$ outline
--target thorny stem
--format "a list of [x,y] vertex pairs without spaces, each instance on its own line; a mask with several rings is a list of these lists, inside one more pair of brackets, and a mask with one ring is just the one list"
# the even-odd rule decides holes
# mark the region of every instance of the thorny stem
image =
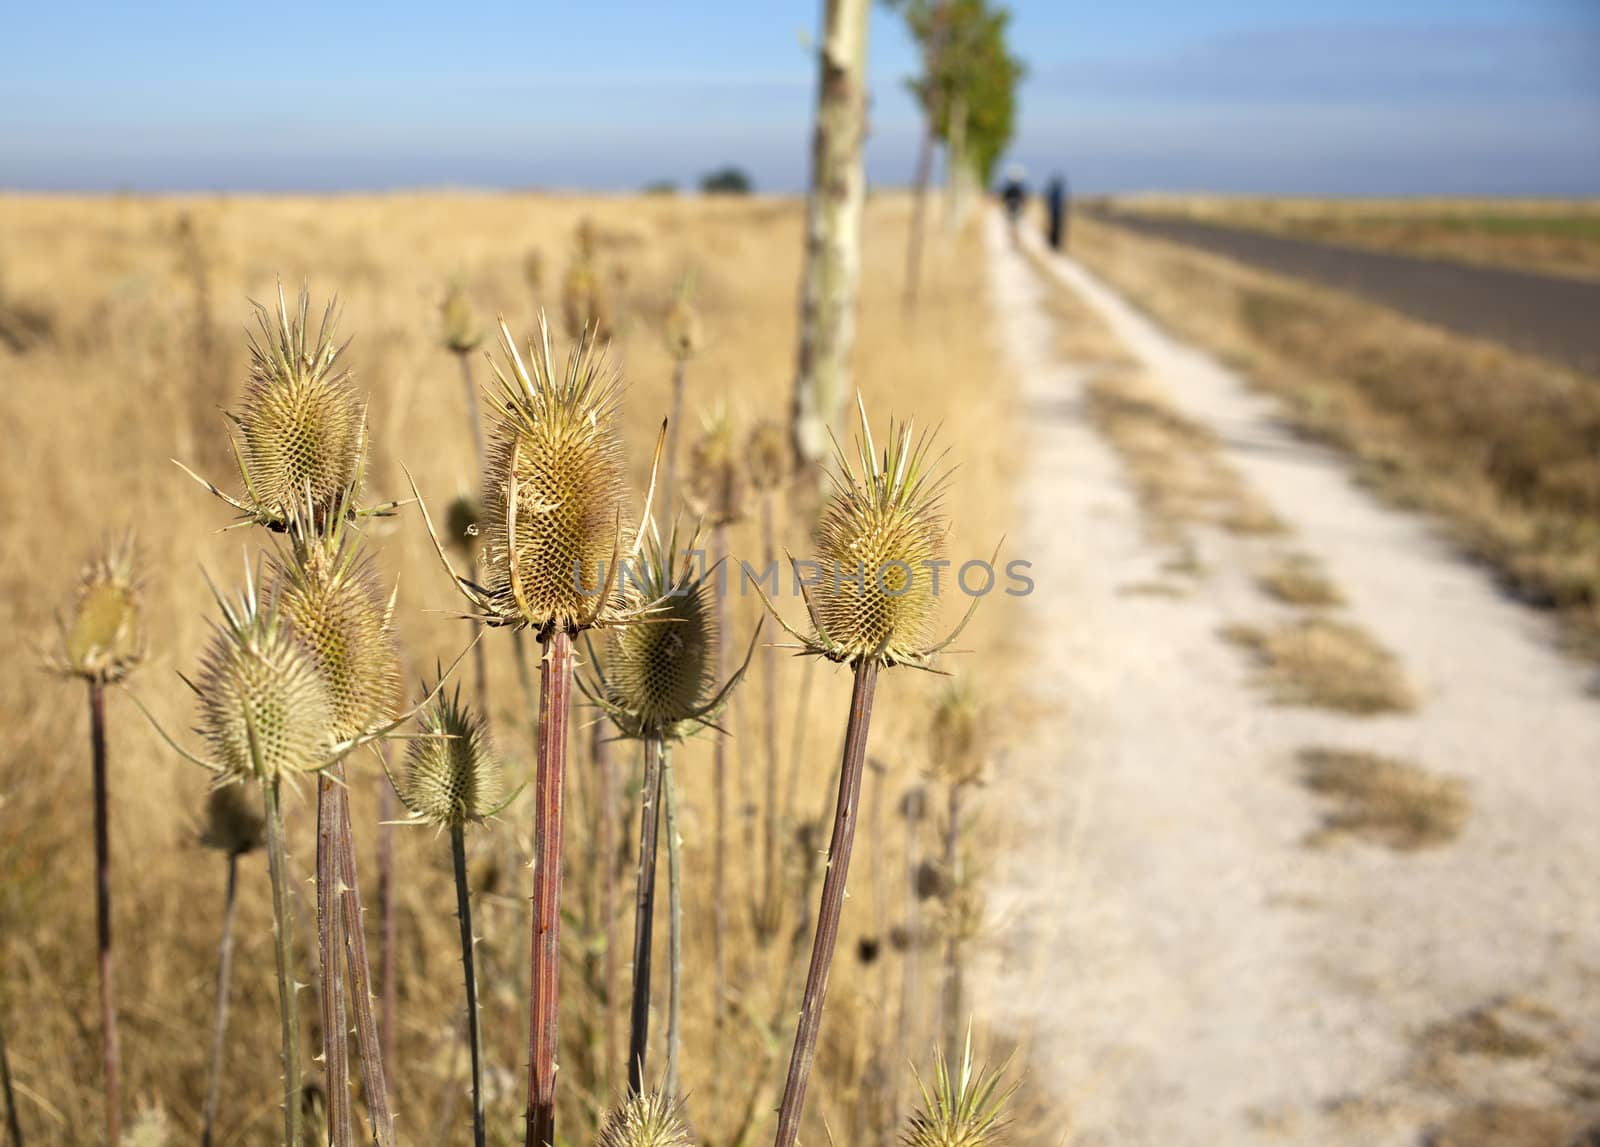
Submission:
[[646,738],[644,774],[641,796],[641,825],[637,869],[636,908],[628,1070],[630,1094],[643,1094],[644,1074],[648,1045],[653,917],[661,780],[661,746],[657,737]]
[[813,1063],[830,972],[839,930],[855,828],[878,665],[873,659],[857,662],[842,762],[837,804],[812,953],[791,1062],[780,1107],[774,1147],[794,1147],[799,1134],[806,1090]]
[[321,1001],[322,1047],[326,1086],[328,1128],[332,1147],[351,1147],[351,1125],[348,1048],[348,1023],[345,1005],[345,977],[341,961],[342,915],[340,908],[340,859],[338,799],[341,788],[327,772],[317,776],[317,839],[316,862],[318,949],[323,982]]
[[570,634],[558,628],[540,639],[545,651],[541,661],[541,701],[536,780],[534,901],[533,905],[529,1085],[526,1147],[554,1147],[555,1081],[558,1030],[560,951],[559,945],[562,842],[562,793],[566,754],[573,661]]
[[[945,1052],[947,1057],[959,1057],[962,1049],[962,999],[964,994],[961,955],[960,921],[952,914],[946,938],[944,980],[941,1006]],[[945,893],[947,904],[952,904],[959,893],[962,875],[960,869],[961,805],[962,784],[953,782],[948,785],[948,820],[944,845]]]
[[222,1071],[225,1053],[229,1003],[236,894],[238,853],[230,851],[227,857],[226,888],[219,949],[216,1006],[203,1120],[202,1147],[211,1147],[219,1102]]
[[617,870],[617,825],[616,776],[609,745],[604,736],[604,727],[597,722],[594,726],[592,746],[595,766],[599,774],[600,804],[600,912],[604,937],[602,977],[605,1006],[604,1054],[608,1074],[614,1067],[617,1048],[616,1009],[612,1006],[617,964],[616,906]]
[[483,1098],[482,1043],[473,950],[474,946],[463,827],[455,824],[451,830],[451,842],[466,993],[467,1016],[471,1061],[474,1141],[475,1147],[485,1147],[486,1139]]
[[[396,955],[398,923],[394,892],[393,822],[399,814],[392,785],[380,785],[380,819],[377,855],[377,891],[380,937],[379,967],[381,1006],[378,1042],[383,1061],[395,1063],[395,1042],[397,1018],[397,1000]],[[382,750],[387,753],[389,748],[385,745]]]
[[11,1147],[25,1147],[13,1088],[3,1028],[0,1028],[0,1094],[5,1102],[7,1128]]
[[[714,807],[713,873],[713,1021],[712,1050],[713,1110],[717,1107],[721,1039],[725,1012],[726,990],[726,886],[727,736],[719,732],[715,736],[713,750]],[[727,633],[726,598],[722,591],[713,594],[714,624],[716,632],[725,637]],[[725,527],[720,523],[713,528],[711,561],[720,563],[727,555]],[[726,680],[725,656],[726,639],[715,643],[715,680]],[[669,879],[675,841],[669,827]]]
[[667,508],[668,514],[672,512],[677,456],[677,445],[686,379],[686,362],[677,358],[674,365],[672,384],[672,394],[665,450],[663,481],[660,494],[662,507]]
[[[757,912],[756,931],[759,942],[764,946],[777,932],[781,911],[781,883],[779,841],[779,772],[777,716],[778,709],[776,647],[769,643],[763,650],[763,737],[766,769],[765,783],[764,874],[761,902]],[[776,561],[773,493],[767,490],[761,498],[761,520],[764,570]]]
[[681,1040],[682,946],[681,845],[678,829],[676,789],[671,761],[671,747],[664,743],[660,747],[661,765],[661,785],[664,795],[667,841],[669,903],[669,984],[666,1065],[664,1091],[669,1100],[674,1100],[680,1095],[679,1080],[679,1064]]
[[277,780],[264,781],[262,786],[273,904],[276,965],[280,1015],[284,1097],[285,1145],[301,1144],[301,1073],[296,988],[293,973],[293,924],[287,868],[284,829]]
[[[392,1108],[385,1075],[382,1042],[373,1009],[372,981],[364,928],[364,917],[347,788],[341,785],[337,794],[340,820],[341,873],[344,885],[341,897],[344,917],[344,940],[351,985],[350,998],[354,1013],[357,1042],[369,1118],[374,1138],[379,1147],[393,1147],[395,1140]],[[392,960],[394,948],[390,938],[385,960]]]
[[109,808],[105,719],[104,684],[98,680],[88,682],[93,766],[96,872],[97,937],[104,1061],[105,1113],[108,1145],[115,1147],[120,1143],[120,1061],[115,999],[110,907]]

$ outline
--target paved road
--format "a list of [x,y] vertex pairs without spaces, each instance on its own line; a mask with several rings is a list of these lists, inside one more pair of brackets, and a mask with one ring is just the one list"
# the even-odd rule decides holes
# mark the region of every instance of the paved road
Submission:
[[1486,338],[1585,372],[1600,373],[1600,282],[1435,259],[1407,256],[1294,238],[1206,222],[1106,213],[1094,217],[1139,233],[1196,247],[1252,266],[1346,291],[1428,322],[1469,335]]

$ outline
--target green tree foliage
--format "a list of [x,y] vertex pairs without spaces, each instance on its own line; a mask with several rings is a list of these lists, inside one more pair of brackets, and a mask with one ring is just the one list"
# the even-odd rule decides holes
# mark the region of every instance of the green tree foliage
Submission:
[[1022,60],[1010,53],[1007,42],[1011,11],[986,0],[888,0],[889,6],[900,11],[927,64],[924,74],[906,82],[933,124],[936,137],[947,145],[952,141],[952,126],[961,119],[956,137],[964,140],[965,154],[983,184],[991,182],[994,170],[1015,132],[1016,88],[1026,70]]
[[747,173],[735,166],[728,166],[706,174],[700,180],[700,190],[707,194],[750,194],[753,189],[753,183]]

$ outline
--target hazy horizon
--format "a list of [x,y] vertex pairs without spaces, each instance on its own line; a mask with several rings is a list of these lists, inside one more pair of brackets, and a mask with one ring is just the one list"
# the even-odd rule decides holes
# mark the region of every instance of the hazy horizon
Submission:
[[[494,2],[444,14],[409,0],[379,10],[284,4],[271,21],[190,1],[137,8],[82,2],[23,10],[0,56],[0,188],[16,191],[305,192],[443,189],[628,191],[664,179],[691,189],[704,172],[729,164],[748,170],[760,191],[797,193],[807,177],[814,66],[804,39],[815,32],[816,0],[775,0],[756,11],[733,0],[707,0],[690,10],[617,0],[579,12]],[[1600,7],[1581,0],[1338,0],[1297,21],[1266,0],[1196,6],[1161,0],[1119,12],[1049,0],[1014,0],[1013,49],[1028,62],[1012,159],[1036,174],[1064,169],[1080,192],[1203,191],[1246,194],[1600,196]],[[903,84],[918,62],[894,12],[873,8],[868,176],[880,188],[908,183],[920,132],[917,111]]]

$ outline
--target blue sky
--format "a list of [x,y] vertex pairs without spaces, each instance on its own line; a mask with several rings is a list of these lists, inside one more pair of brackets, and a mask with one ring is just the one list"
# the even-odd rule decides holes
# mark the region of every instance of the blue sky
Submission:
[[[658,177],[686,181],[725,161],[743,164],[767,190],[794,190],[805,182],[813,67],[805,43],[817,23],[817,0],[657,0],[383,3],[73,2],[10,5],[0,48],[0,188],[339,189],[453,185],[631,188]],[[1342,194],[1600,194],[1600,0],[1230,0],[1013,0],[1015,49],[1029,64],[1014,155],[1033,172],[1063,168],[1083,190],[1179,189]],[[870,176],[882,184],[907,180],[918,133],[916,111],[900,86],[916,61],[894,14],[875,7],[872,28]]]

